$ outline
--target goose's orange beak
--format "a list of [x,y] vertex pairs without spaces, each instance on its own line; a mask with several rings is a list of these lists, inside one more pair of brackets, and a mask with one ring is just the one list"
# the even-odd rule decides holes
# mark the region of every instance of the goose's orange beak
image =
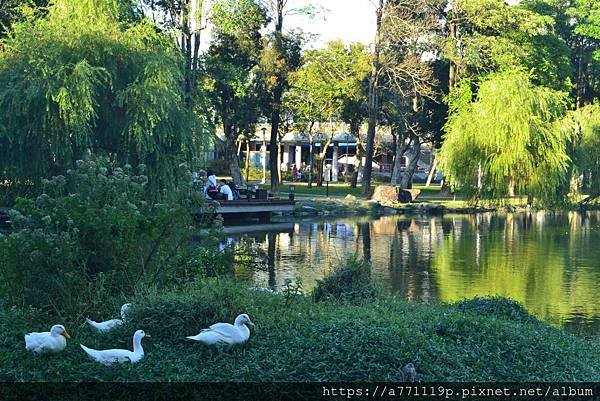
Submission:
[[65,338],[70,339],[71,337],[67,331],[65,330],[62,334]]

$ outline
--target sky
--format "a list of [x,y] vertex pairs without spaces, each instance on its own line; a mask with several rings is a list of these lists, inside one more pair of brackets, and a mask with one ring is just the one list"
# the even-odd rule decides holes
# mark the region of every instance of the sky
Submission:
[[[375,11],[376,7],[371,0],[313,0],[312,2],[320,11],[317,17],[310,19],[306,16],[296,15],[285,16],[284,24],[289,29],[300,29],[307,33],[318,35],[314,40],[311,47],[320,47],[332,40],[341,39],[345,42],[361,42],[367,44],[373,43],[376,23]],[[298,5],[301,0],[295,0]]]
[[[317,15],[313,18],[302,15],[291,13],[284,17],[284,31],[298,30],[310,34],[312,39],[305,46],[313,48],[325,47],[326,43],[336,39],[340,39],[347,43],[354,42],[361,42],[368,45],[373,42],[375,33],[376,23],[374,0],[289,0],[287,10],[292,10],[310,3],[315,6],[318,11]],[[210,23],[207,30],[203,32],[201,48],[205,51],[208,47],[210,39]],[[210,1],[205,4],[209,8]]]

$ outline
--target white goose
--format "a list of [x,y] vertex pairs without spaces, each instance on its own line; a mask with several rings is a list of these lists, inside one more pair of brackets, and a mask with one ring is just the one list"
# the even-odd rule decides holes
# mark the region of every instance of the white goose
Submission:
[[86,317],[86,322],[98,331],[102,333],[105,333],[117,327],[122,325],[125,321],[126,313],[129,308],[132,305],[128,303],[121,306],[121,319],[113,319],[102,322],[96,322]]
[[53,325],[49,332],[35,332],[29,333],[24,336],[26,350],[37,354],[46,353],[56,353],[65,349],[67,344],[66,339],[71,337],[70,336],[63,325]]
[[137,330],[133,336],[133,351],[122,349],[95,350],[87,347],[82,344],[80,346],[92,359],[105,365],[110,365],[114,363],[123,363],[127,362],[136,363],[140,361],[144,356],[144,351],[141,344],[142,337],[151,337],[142,330]]
[[239,344],[248,340],[250,335],[250,331],[246,324],[254,326],[247,314],[240,314],[235,320],[234,324],[224,323],[217,323],[212,325],[207,329],[203,329],[198,335],[192,336],[187,336],[186,338],[204,343],[204,344],[211,345],[222,343],[231,344]]

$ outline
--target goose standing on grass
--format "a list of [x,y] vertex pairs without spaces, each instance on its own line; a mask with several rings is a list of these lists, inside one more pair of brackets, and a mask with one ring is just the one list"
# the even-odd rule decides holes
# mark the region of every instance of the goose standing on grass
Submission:
[[35,332],[29,333],[24,336],[26,350],[37,354],[48,353],[56,353],[65,349],[67,344],[66,339],[70,338],[70,336],[63,325],[53,325],[49,332]]
[[221,343],[230,344],[230,345],[243,343],[249,339],[250,331],[246,324],[254,326],[247,314],[240,314],[235,320],[234,324],[224,323],[217,323],[212,325],[207,329],[203,329],[197,336],[189,336],[185,338],[201,342],[207,345],[213,345]]
[[105,365],[110,365],[114,363],[123,363],[127,362],[136,363],[140,361],[144,356],[144,351],[141,344],[142,338],[151,336],[146,334],[143,330],[137,330],[133,336],[133,351],[122,349],[95,350],[87,347],[82,344],[80,346],[92,359]]
[[121,306],[121,319],[112,319],[107,321],[101,322],[96,322],[86,317],[86,322],[98,331],[102,333],[105,333],[117,327],[122,325],[125,321],[126,312],[132,304],[127,303]]

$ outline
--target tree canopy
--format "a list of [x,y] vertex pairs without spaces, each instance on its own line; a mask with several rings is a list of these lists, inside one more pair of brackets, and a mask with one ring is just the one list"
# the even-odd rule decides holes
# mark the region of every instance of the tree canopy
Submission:
[[89,152],[104,154],[121,163],[145,164],[156,187],[167,187],[176,180],[175,169],[180,162],[190,160],[200,149],[202,130],[193,114],[188,112],[182,102],[182,58],[170,38],[159,33],[148,20],[128,24],[120,20],[121,4],[117,1],[83,0],[79,1],[57,0],[49,7],[47,15],[40,17],[32,8],[23,21],[16,22],[4,44],[5,50],[0,53],[0,123],[0,173],[14,184],[37,180],[49,174],[60,174],[72,167],[75,161]]
[[443,170],[453,187],[477,188],[477,170],[482,168],[483,184],[479,191],[497,197],[513,193],[515,189],[543,199],[552,199],[556,197],[556,189],[565,179],[570,158],[567,152],[567,142],[571,139],[568,132],[556,128],[566,111],[566,94],[533,84],[528,73],[516,69],[490,75],[481,82],[476,100],[471,102],[472,92],[468,81],[464,81],[453,94],[450,104],[450,117],[447,124],[445,141],[440,157]]

